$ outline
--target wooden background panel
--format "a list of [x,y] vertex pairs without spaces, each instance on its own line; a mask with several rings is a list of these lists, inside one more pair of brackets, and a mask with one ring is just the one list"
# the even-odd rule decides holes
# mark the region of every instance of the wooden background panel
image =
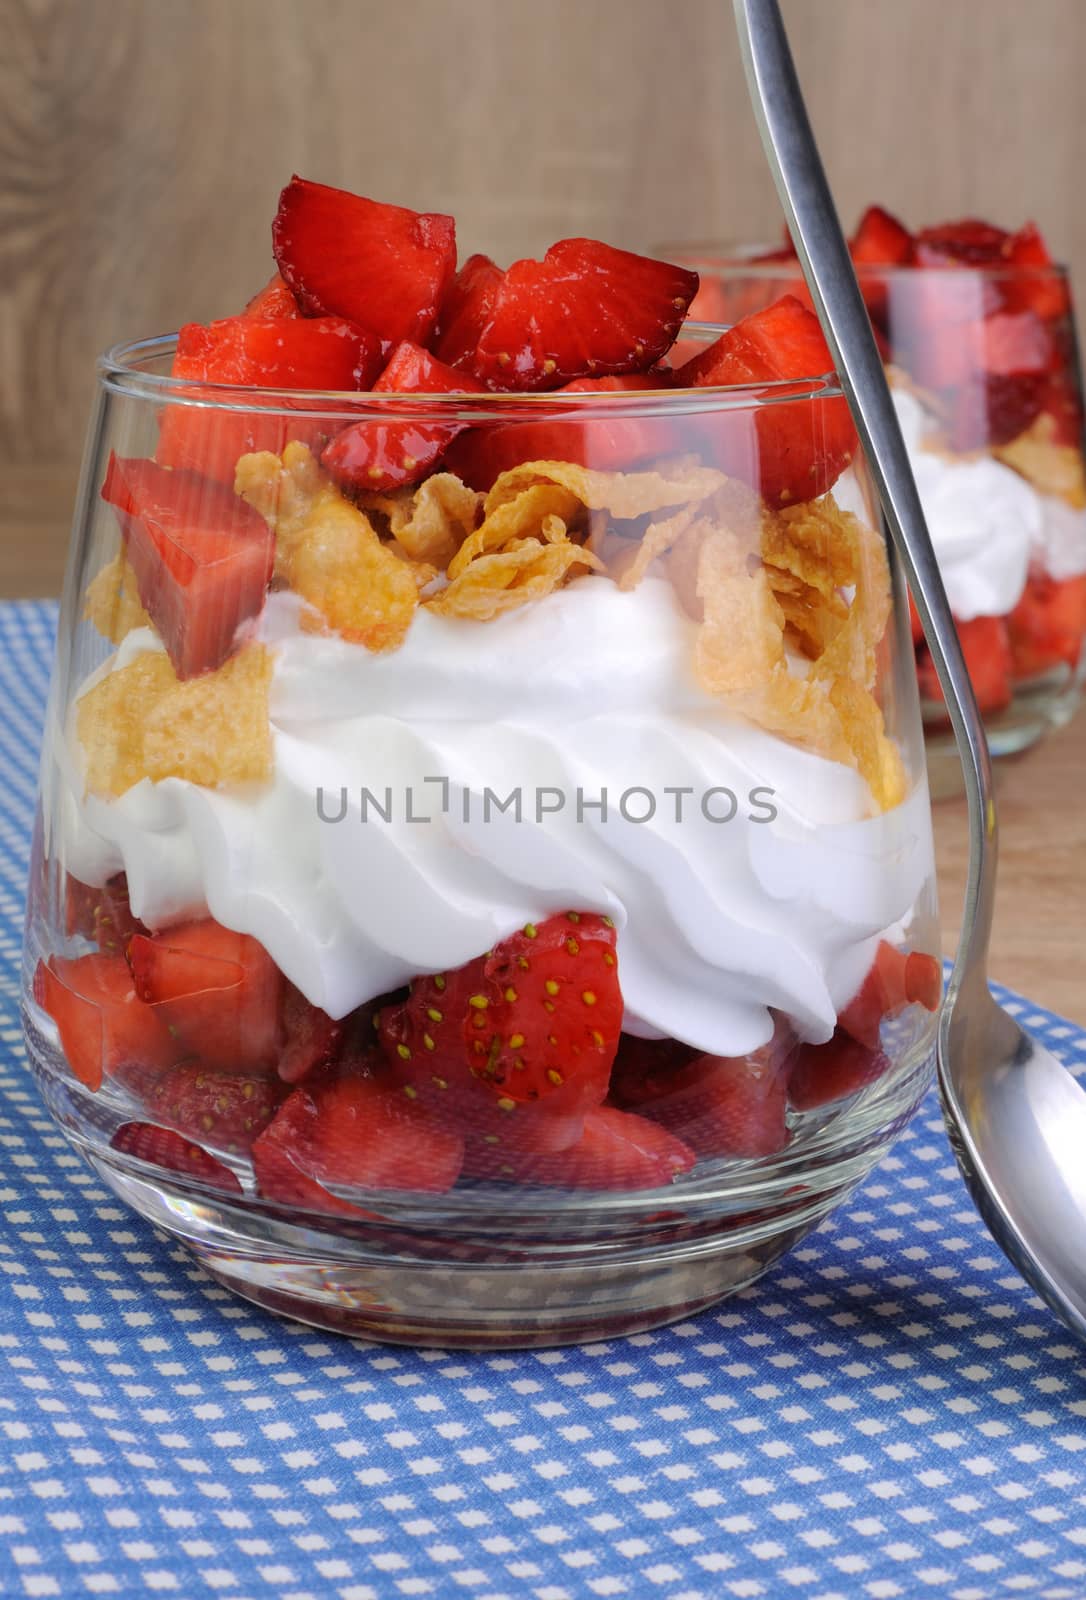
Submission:
[[[749,112],[727,0],[232,0],[0,0],[0,468],[5,488],[0,526],[0,593],[31,594],[57,590],[95,353],[117,339],[231,312],[269,273],[268,228],[278,190],[290,170],[458,217],[461,244],[509,259],[569,232],[594,232],[627,246],[683,237],[773,237],[781,224]],[[1086,225],[1076,180],[1085,153],[1080,105],[1086,55],[1086,4],[1078,0],[784,0],[799,63],[846,220],[875,196],[916,222],[976,211],[1010,222],[1038,215],[1061,253],[1086,264]]]

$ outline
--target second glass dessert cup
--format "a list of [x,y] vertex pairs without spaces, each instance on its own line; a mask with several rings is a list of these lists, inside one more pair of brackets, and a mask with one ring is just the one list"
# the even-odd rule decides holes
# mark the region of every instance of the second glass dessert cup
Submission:
[[[929,813],[906,597],[881,533],[844,402],[831,380],[553,395],[321,395],[198,384],[169,377],[169,339],[118,348],[101,363],[59,635],[28,908],[23,1014],[40,1090],[67,1136],[122,1199],[187,1244],[218,1280],[261,1304],[332,1329],[424,1345],[541,1345],[612,1336],[687,1315],[749,1282],[831,1211],[893,1141],[927,1089],[940,984]],[[350,428],[433,468],[408,490],[345,492],[320,455]],[[676,361],[708,349],[719,330],[690,327]]]

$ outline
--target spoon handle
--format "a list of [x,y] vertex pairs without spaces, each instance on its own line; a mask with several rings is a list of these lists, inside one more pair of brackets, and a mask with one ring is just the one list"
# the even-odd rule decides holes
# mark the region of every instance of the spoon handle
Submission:
[[997,837],[990,754],[877,346],[811,128],[777,0],[734,0],[740,46],[757,123],[793,241],[881,500],[883,512],[910,585],[944,695],[963,767],[970,820],[970,858],[962,934],[947,1003],[965,986],[986,988],[985,969],[993,906]]

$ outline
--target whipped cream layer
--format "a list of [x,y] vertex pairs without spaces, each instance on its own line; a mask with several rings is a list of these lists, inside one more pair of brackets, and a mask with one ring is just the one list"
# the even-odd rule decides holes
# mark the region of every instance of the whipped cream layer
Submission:
[[[735,1055],[768,1041],[771,1005],[789,1014],[805,1038],[823,1041],[868,968],[877,938],[907,922],[934,869],[927,796],[921,787],[895,811],[873,816],[867,786],[856,773],[731,718],[696,683],[691,668],[695,629],[666,581],[651,577],[627,595],[605,578],[586,577],[535,603],[483,624],[419,610],[403,648],[387,656],[301,630],[294,596],[272,595],[259,634],[276,651],[271,700],[275,775],[264,785],[218,792],[179,780],[141,781],[116,801],[83,795],[81,754],[71,732],[57,747],[57,848],[64,866],[86,883],[127,872],[133,911],[154,929],[201,911],[258,939],[307,998],[336,1017],[424,972],[456,968],[529,920],[573,908],[609,913],[618,925],[619,967],[630,1031],[675,1036],[707,1051]],[[129,636],[104,671],[160,645],[146,628]],[[496,807],[519,789],[522,815]],[[362,788],[374,796],[363,822]]]
[[[1021,599],[1031,568],[1062,580],[1086,571],[1086,511],[1074,509],[1057,496],[1042,494],[1016,471],[989,456],[953,458],[924,446],[937,430],[937,423],[909,390],[894,385],[892,396],[952,611],[958,620],[1007,615]],[[833,487],[836,500],[867,519],[868,515],[856,478],[850,471]]]

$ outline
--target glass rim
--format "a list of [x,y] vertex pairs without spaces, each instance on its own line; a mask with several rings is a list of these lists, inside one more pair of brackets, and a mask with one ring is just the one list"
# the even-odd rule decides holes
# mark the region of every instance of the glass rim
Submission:
[[[559,417],[569,421],[594,415],[616,418],[680,416],[711,411],[748,410],[776,404],[840,398],[843,393],[834,372],[752,383],[625,391],[465,392],[442,394],[268,388],[181,378],[147,369],[149,364],[173,354],[178,336],[176,332],[119,342],[100,355],[95,365],[99,384],[110,393],[125,397],[222,411],[341,418],[346,421],[402,419],[406,421],[509,422]],[[729,323],[685,322],[679,340],[702,340],[706,346],[727,330]]]
[[[714,276],[747,276],[767,279],[804,276],[798,257],[774,260],[759,260],[759,256],[781,247],[758,243],[737,243],[730,241],[673,241],[657,248],[678,265]],[[1070,269],[1066,263],[1054,261],[1047,266],[1028,266],[1010,263],[961,263],[897,265],[853,262],[858,278],[912,278],[918,275],[973,274],[987,279],[1017,281],[1068,281]]]

